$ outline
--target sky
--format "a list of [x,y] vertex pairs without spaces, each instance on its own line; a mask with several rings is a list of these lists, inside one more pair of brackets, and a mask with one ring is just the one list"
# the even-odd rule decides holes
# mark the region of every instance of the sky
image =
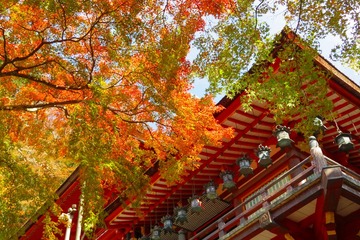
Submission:
[[[327,60],[337,68],[341,72],[358,85],[360,86],[360,73],[358,73],[338,61],[334,61],[330,59],[331,49],[341,42],[340,38],[335,36],[329,35],[324,39],[320,40],[320,50],[319,54]],[[268,14],[261,17],[260,21],[264,21],[268,23],[270,27],[270,32],[274,35],[280,33],[285,26],[285,21],[282,14],[273,15]],[[198,97],[204,96],[205,92],[209,85],[206,79],[196,79],[194,83],[194,88],[190,92],[194,95]],[[193,47],[188,54],[188,59],[190,60],[194,59],[198,51]],[[224,95],[217,95],[214,100],[216,102],[220,101]]]

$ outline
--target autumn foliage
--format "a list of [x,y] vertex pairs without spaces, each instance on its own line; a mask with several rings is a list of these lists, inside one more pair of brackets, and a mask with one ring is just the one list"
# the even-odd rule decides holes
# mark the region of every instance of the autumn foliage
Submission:
[[[85,201],[85,230],[100,220],[104,202],[103,195],[104,187],[113,187],[124,198],[136,196],[140,200],[149,180],[144,172],[156,163],[162,176],[170,182],[180,179],[186,165],[193,164],[204,144],[218,144],[221,139],[230,136],[231,130],[222,128],[212,115],[220,110],[212,101],[211,96],[197,98],[188,93],[192,85],[191,76],[207,77],[210,84],[209,91],[215,93],[227,93],[230,98],[243,91],[243,107],[249,110],[254,100],[267,104],[277,123],[297,115],[311,124],[314,116],[332,114],[332,106],[325,96],[328,76],[312,63],[319,41],[329,33],[338,36],[341,41],[332,51],[332,56],[359,70],[359,12],[360,6],[358,0],[340,1],[327,0],[321,1],[290,0],[286,1],[178,0],[0,0],[0,235],[1,239],[15,237],[14,232],[45,202],[53,202],[55,188],[79,165]],[[305,42],[295,44],[295,38],[272,37],[268,23],[261,20],[261,15],[284,15],[284,20]],[[45,237],[54,239],[56,225],[48,216]],[[200,53],[193,62],[186,60],[192,43]],[[304,125],[295,127],[298,132],[312,132]],[[55,206],[51,206],[52,212],[58,214]],[[306,51],[300,51],[299,45],[305,46]]]
[[[198,160],[197,155],[204,144],[217,144],[222,137],[230,134],[230,130],[222,128],[213,117],[213,113],[220,110],[213,103],[210,96],[199,99],[188,93],[191,86],[189,64],[186,58],[195,33],[204,28],[204,15],[213,15],[220,18],[231,7],[231,1],[200,1],[107,0],[95,1],[51,0],[47,1],[31,0],[18,1],[2,0],[0,6],[0,167],[0,239],[11,237],[30,215],[45,202],[54,198],[52,193],[61,181],[77,166],[81,166],[81,180],[84,184],[85,212],[85,225],[97,221],[103,205],[103,185],[114,185],[124,197],[141,196],[148,180],[143,171],[153,166],[155,161],[159,161],[160,171],[170,182],[179,179],[183,173],[184,166]],[[48,228],[47,237],[54,236]]]

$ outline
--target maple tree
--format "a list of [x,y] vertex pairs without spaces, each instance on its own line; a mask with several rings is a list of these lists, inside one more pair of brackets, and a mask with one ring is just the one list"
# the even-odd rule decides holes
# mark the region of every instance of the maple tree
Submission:
[[[194,71],[201,77],[207,77],[210,83],[209,91],[213,93],[225,93],[232,97],[240,92],[245,91],[242,100],[244,107],[250,110],[252,101],[258,101],[267,103],[277,123],[289,121],[296,115],[304,120],[295,125],[296,130],[308,136],[314,132],[313,120],[317,115],[332,120],[336,117],[332,104],[326,97],[327,81],[330,76],[314,64],[313,58],[320,52],[319,41],[329,35],[337,36],[340,43],[333,47],[331,55],[327,56],[359,71],[360,43],[360,2],[355,0],[345,1],[326,0],[322,1],[293,0],[287,1],[279,0],[271,1],[263,0],[259,1],[238,1],[226,17],[212,23],[194,42],[200,52],[193,67]],[[283,16],[283,21],[287,26],[282,34],[275,35],[271,34],[271,25],[281,24],[281,20]],[[275,23],[273,19],[277,19]]]
[[[324,98],[327,75],[312,64],[318,40],[329,32],[340,37],[343,44],[334,48],[332,57],[341,60],[359,70],[359,1],[353,0],[340,2],[331,0],[319,1],[293,0],[257,1],[205,0],[132,0],[128,1],[106,0],[91,1],[69,0],[2,0],[0,6],[0,187],[0,238],[7,238],[44,202],[54,199],[53,190],[76,166],[80,166],[85,204],[84,221],[88,230],[100,217],[103,205],[103,187],[114,185],[124,197],[137,196],[141,198],[148,180],[144,172],[158,160],[161,174],[171,182],[180,177],[186,164],[193,163],[204,144],[216,144],[221,138],[230,134],[230,130],[221,128],[211,115],[218,110],[209,96],[199,99],[188,94],[192,81],[189,76],[194,73],[209,80],[211,93],[226,92],[230,98],[245,89],[244,106],[250,108],[252,101],[263,101],[269,104],[270,110],[278,122],[297,114],[305,119],[297,129],[310,132],[307,128],[316,115],[328,116],[332,114],[332,105]],[[273,55],[273,49],[278,46],[279,37],[271,37],[268,24],[259,20],[260,14],[279,14],[279,11],[298,34],[312,47],[300,52],[293,40],[282,44],[282,50]],[[200,52],[197,59],[192,63],[186,60],[192,40]],[[56,223],[48,223],[44,237],[54,238]],[[204,19],[208,14],[216,19],[215,24],[207,28]],[[268,64],[279,64],[278,71],[272,72]],[[254,62],[260,63],[248,72]],[[51,210],[58,213],[54,205]]]
[[[186,58],[195,33],[205,27],[202,16],[209,15],[220,17],[230,8],[231,1],[207,1],[203,0],[167,1],[138,0],[128,1],[107,0],[95,1],[53,0],[46,1],[34,0],[2,0],[0,6],[0,157],[0,238],[5,239],[13,235],[30,215],[45,202],[51,203],[56,196],[52,194],[58,185],[76,166],[80,166],[80,178],[83,183],[84,213],[85,230],[90,230],[100,219],[104,203],[103,190],[104,186],[115,186],[123,197],[143,197],[149,178],[143,173],[158,160],[160,174],[172,183],[184,173],[184,165],[198,161],[197,156],[204,144],[217,144],[222,137],[230,136],[231,130],[222,128],[212,116],[218,109],[209,95],[201,99],[192,96],[188,91],[191,87],[189,63]],[[44,238],[56,238],[56,223],[51,223],[48,215]],[[52,205],[53,214],[61,213]]]

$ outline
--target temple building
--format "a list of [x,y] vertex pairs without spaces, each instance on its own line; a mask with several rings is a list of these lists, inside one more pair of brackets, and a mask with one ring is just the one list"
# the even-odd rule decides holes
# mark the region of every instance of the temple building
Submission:
[[[218,103],[225,108],[214,117],[225,127],[231,127],[235,129],[233,139],[223,139],[221,147],[205,146],[200,154],[201,160],[197,168],[188,170],[186,177],[176,185],[168,186],[166,180],[161,177],[155,168],[146,172],[151,178],[151,188],[137,209],[133,208],[130,199],[125,201],[110,192],[108,204],[104,208],[106,226],[96,229],[96,239],[102,240],[119,239],[198,240],[229,239],[277,240],[330,239],[349,240],[360,239],[360,131],[360,87],[318,54],[312,61],[321,69],[329,73],[327,96],[332,102],[337,116],[336,120],[313,119],[323,130],[323,136],[320,140],[313,137],[305,139],[299,134],[292,130],[293,123],[302,120],[295,118],[283,125],[277,125],[265,104],[254,103],[250,112],[245,112],[240,101],[242,93],[231,99],[225,97]],[[80,194],[79,170],[77,169],[57,191],[59,198],[57,202],[66,214],[72,218],[72,223],[67,229],[63,228],[63,240],[66,235],[71,239],[83,239],[83,232],[77,232],[78,211],[73,204],[79,206]],[[19,238],[25,240],[40,239],[43,232],[42,215],[36,220],[27,222],[22,229],[26,233]],[[299,147],[298,142],[306,142],[307,150]],[[283,33],[283,38],[288,38],[290,33]]]

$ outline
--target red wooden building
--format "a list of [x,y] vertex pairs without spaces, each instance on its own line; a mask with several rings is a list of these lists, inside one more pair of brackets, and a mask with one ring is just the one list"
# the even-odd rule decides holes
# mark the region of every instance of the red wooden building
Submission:
[[[168,186],[165,179],[162,179],[156,171],[147,173],[151,176],[152,191],[147,193],[140,206],[142,216],[137,215],[137,210],[131,207],[131,201],[123,202],[115,196],[104,209],[107,214],[105,228],[97,229],[96,236],[98,240],[143,238],[150,237],[154,239],[251,239],[257,240],[276,239],[337,239],[344,240],[360,239],[360,174],[360,88],[323,58],[317,55],[313,63],[332,74],[328,81],[327,97],[334,103],[334,109],[338,114],[336,121],[323,121],[327,129],[319,143],[323,156],[320,152],[315,139],[311,140],[308,152],[300,150],[298,146],[299,135],[291,131],[289,137],[293,140],[292,147],[282,148],[277,147],[277,139],[273,134],[275,123],[266,106],[261,104],[254,104],[252,113],[246,112],[241,108],[240,95],[232,99],[223,98],[219,103],[226,108],[215,117],[223,126],[235,128],[235,136],[231,139],[224,139],[221,147],[205,146],[200,154],[201,160],[199,167],[193,171],[189,169],[187,177],[178,185]],[[80,192],[77,169],[57,191],[59,198],[58,203],[65,212],[74,204],[79,204]],[[42,231],[41,217],[35,222],[29,221],[23,228],[26,232],[20,239],[40,239]],[[270,148],[272,164],[265,168],[258,163],[259,156],[254,151],[261,145]],[[351,133],[346,135],[340,149],[337,139],[339,129],[344,133]],[[70,239],[75,239],[77,212],[75,212]],[[167,228],[169,222],[160,221],[166,216],[172,217],[173,223],[171,228]],[[242,158],[245,153],[252,159],[251,168],[247,168],[246,159]],[[188,202],[195,195],[199,196],[198,201]],[[216,195],[211,188],[211,180],[215,184]],[[154,233],[155,224],[163,231]],[[199,201],[203,204],[199,209],[195,204]],[[345,147],[353,148],[346,152],[341,150]],[[265,155],[261,163],[266,164],[267,159]],[[232,179],[225,173],[232,173]],[[181,201],[183,208],[177,206]],[[183,216],[181,209],[186,211]],[[352,144],[347,141],[351,139]]]

